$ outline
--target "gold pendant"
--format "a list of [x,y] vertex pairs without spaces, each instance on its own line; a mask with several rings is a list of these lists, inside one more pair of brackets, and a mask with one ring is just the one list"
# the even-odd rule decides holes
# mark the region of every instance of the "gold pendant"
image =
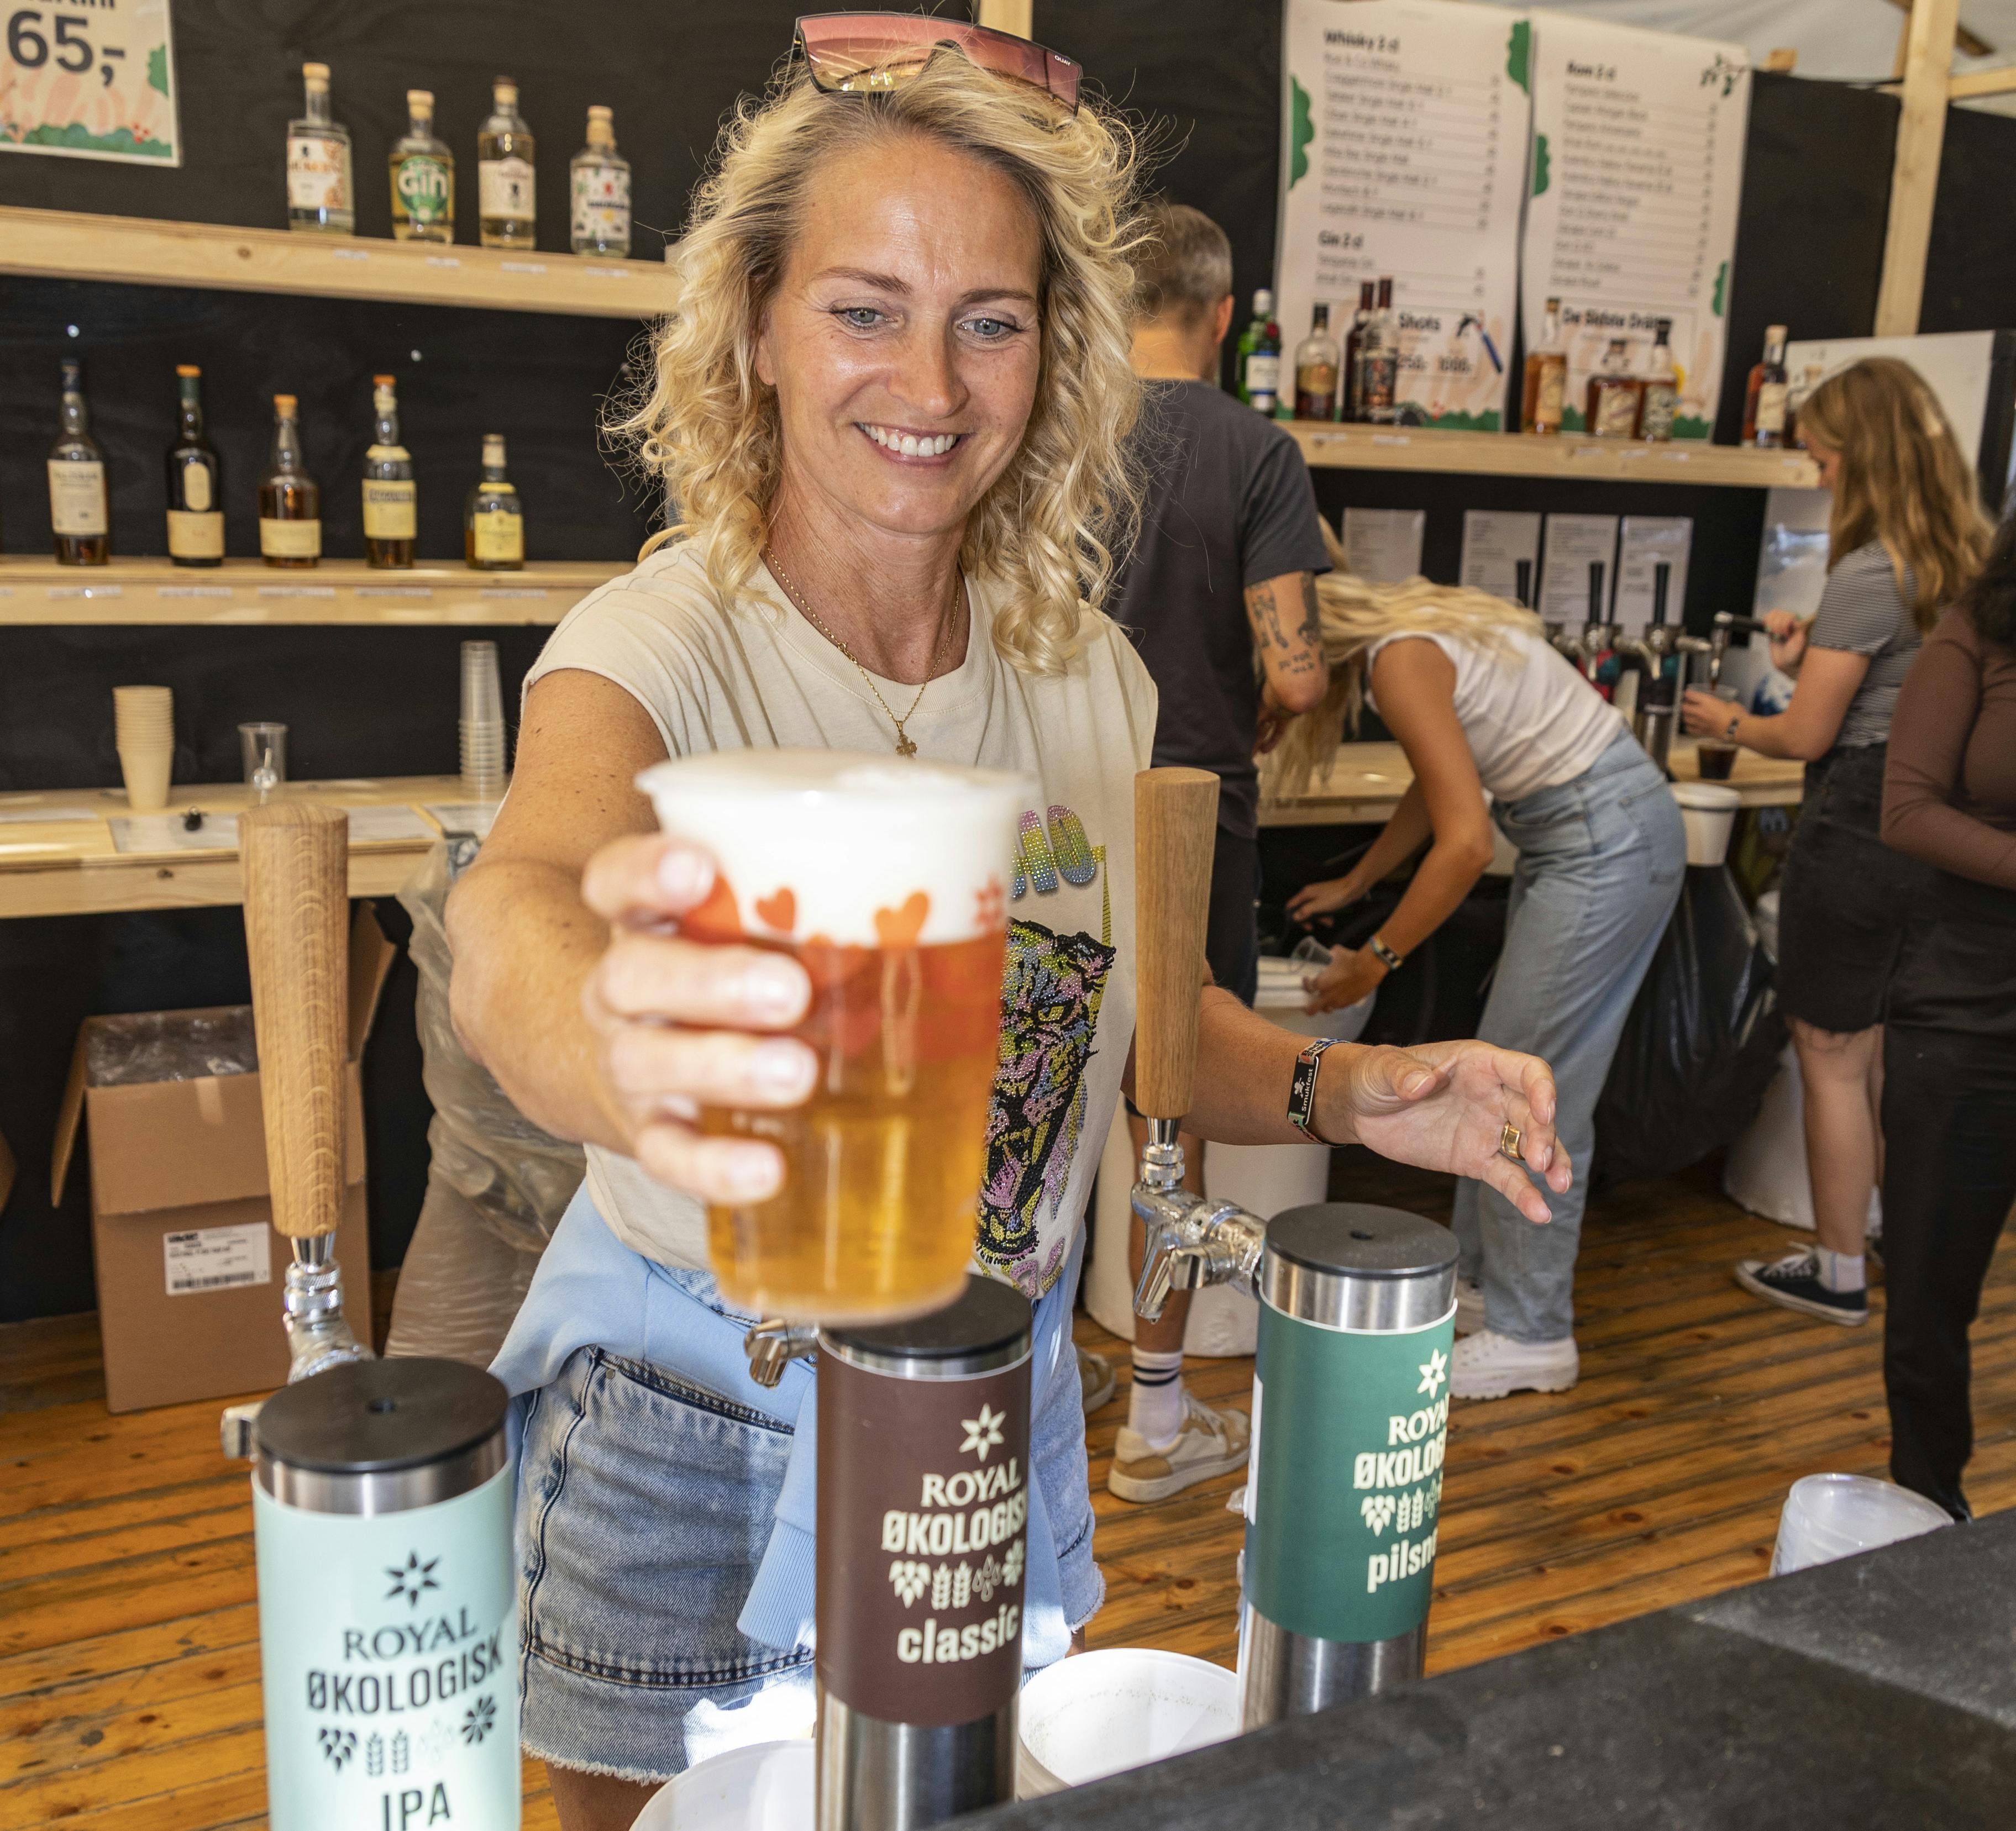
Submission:
[[917,750],[917,746],[899,727],[896,752],[900,756],[907,757],[916,756]]

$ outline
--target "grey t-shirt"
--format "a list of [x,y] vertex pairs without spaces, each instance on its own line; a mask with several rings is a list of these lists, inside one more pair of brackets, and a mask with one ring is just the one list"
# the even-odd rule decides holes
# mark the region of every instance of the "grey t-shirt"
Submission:
[[1838,649],[1869,656],[1870,666],[1845,714],[1834,745],[1840,749],[1887,743],[1897,696],[1921,645],[1921,635],[1906,594],[1915,584],[1909,568],[1905,572],[1905,592],[1900,592],[1890,555],[1880,541],[1872,541],[1846,556],[1829,574],[1809,638],[1809,646]]

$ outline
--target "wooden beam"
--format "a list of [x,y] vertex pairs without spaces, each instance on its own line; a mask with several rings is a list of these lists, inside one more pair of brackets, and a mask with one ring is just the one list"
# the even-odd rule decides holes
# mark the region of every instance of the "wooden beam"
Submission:
[[[1963,23],[1956,23],[1956,43],[1958,51],[1969,57],[1981,57],[1995,55],[1995,48],[1970,30]],[[1900,78],[1903,73],[1904,38],[1901,34],[1895,74]],[[1913,0],[1889,0],[1889,3],[1899,10],[1908,14],[1912,9]],[[1909,33],[1907,21],[1903,30],[1904,34]]]
[[1949,101],[1968,99],[2016,92],[2016,65],[1957,75],[1951,79],[1947,91]]
[[1792,74],[1796,69],[1798,54],[1796,48],[1780,48],[1769,50],[1766,54],[1762,67],[1767,71],[1780,74]]
[[1927,254],[1945,129],[1948,92],[1957,23],[1957,0],[1917,0],[1910,14],[1901,112],[1896,138],[1885,254],[1874,329],[1877,336],[1913,335],[1919,326]]
[[977,23],[1026,39],[1032,37],[1033,0],[978,0]]

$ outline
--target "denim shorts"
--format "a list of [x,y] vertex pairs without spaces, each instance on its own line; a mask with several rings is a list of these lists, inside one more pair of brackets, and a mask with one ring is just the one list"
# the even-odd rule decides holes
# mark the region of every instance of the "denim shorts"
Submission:
[[[522,1742],[527,1752],[569,1768],[641,1782],[661,1782],[720,1749],[809,1728],[814,1655],[809,1649],[781,1649],[743,1635],[736,1624],[766,1548],[794,1437],[788,1425],[656,1368],[591,1346],[571,1354],[557,1379],[531,1394],[524,1419],[516,1534],[520,1583]],[[1092,1556],[1093,1521],[1079,1380],[1067,1326],[1032,1369],[1031,1475],[1041,1487],[1056,1544],[1066,1621],[1075,1629],[1097,1610],[1103,1585]],[[1082,1254],[1074,1252],[1060,1281],[1067,1319]],[[681,1273],[702,1301],[707,1275]]]

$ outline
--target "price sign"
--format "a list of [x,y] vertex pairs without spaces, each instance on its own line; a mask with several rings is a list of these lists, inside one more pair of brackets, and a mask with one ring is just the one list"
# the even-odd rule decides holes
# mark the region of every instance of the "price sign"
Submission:
[[180,165],[169,0],[124,0],[117,6],[95,0],[0,0],[0,150],[173,166]]

